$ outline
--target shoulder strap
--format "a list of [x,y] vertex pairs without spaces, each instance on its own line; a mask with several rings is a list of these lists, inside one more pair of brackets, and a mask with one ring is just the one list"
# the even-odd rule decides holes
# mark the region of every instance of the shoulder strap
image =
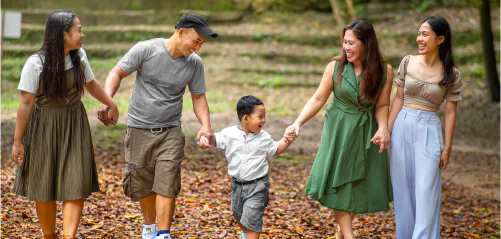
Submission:
[[42,58],[40,53],[37,53],[37,54],[41,61],[42,63],[42,67],[44,64],[43,58]]

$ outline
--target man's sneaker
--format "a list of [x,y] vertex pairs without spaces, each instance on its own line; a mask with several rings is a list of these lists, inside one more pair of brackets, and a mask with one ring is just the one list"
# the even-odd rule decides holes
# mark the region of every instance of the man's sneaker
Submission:
[[154,229],[150,228],[143,228],[142,237],[142,239],[155,239],[156,237],[156,232],[157,234],[156,226]]
[[157,236],[156,235],[156,239],[172,239],[170,235],[171,234],[161,234]]
[[248,239],[248,235],[246,231],[241,230],[240,233],[240,239]]

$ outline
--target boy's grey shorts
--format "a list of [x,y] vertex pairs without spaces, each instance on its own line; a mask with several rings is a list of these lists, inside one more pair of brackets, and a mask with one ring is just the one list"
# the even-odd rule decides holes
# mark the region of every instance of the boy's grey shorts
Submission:
[[262,232],[263,218],[264,211],[268,203],[269,186],[268,175],[258,179],[254,182],[245,184],[238,183],[234,178],[231,183],[232,197],[231,206],[234,218],[241,224],[248,229],[255,232]]

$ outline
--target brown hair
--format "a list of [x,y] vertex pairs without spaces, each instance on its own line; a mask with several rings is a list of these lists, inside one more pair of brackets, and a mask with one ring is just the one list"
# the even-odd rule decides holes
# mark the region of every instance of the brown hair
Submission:
[[[361,89],[361,98],[373,102],[377,100],[380,84],[381,84],[387,68],[386,65],[386,60],[382,57],[374,29],[371,23],[363,20],[354,20],[344,27],[342,34],[342,38],[343,40],[347,30],[351,30],[362,43],[364,47],[363,49],[362,60],[363,71],[362,71],[360,87]],[[339,65],[337,77],[339,86],[341,83],[344,65],[348,62],[346,53],[344,49],[341,54],[330,59],[329,62],[336,60],[339,61]]]

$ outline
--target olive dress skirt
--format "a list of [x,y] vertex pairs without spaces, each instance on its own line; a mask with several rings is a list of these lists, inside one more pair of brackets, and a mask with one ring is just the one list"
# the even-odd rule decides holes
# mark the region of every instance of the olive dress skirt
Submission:
[[94,157],[94,153],[90,129],[86,111],[82,102],[79,100],[73,104],[60,107],[46,107],[35,105],[33,109],[29,124],[23,139],[25,154],[25,159],[22,165],[18,167],[14,187],[15,193],[33,201],[44,202],[72,200],[86,198],[93,192],[99,191],[99,185]]

